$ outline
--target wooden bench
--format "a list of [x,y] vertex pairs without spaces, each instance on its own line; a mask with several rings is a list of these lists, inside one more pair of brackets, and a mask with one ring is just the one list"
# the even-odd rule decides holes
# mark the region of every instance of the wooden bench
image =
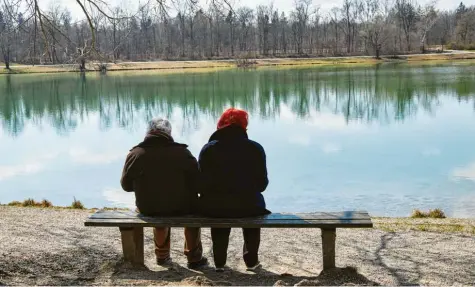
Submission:
[[372,228],[373,226],[371,219],[367,212],[361,211],[329,212],[308,213],[296,214],[282,214],[276,213],[261,217],[239,218],[210,218],[195,216],[167,217],[149,217],[138,214],[132,211],[100,210],[88,218],[85,222],[85,226],[110,227],[119,227],[121,234],[122,244],[124,259],[134,264],[140,265],[144,265],[144,238],[143,227],[217,227],[246,228],[320,228],[322,240],[323,266],[324,270],[335,267],[335,250],[336,228]]

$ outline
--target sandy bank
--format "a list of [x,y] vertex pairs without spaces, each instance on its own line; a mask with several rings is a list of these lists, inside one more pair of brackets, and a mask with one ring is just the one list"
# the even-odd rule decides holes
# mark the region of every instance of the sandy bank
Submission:
[[[434,285],[475,284],[475,255],[473,257],[475,220],[445,219],[441,220],[375,219],[376,228],[360,230],[337,230],[337,267],[355,266],[358,272],[348,268],[322,273],[320,230],[264,229],[261,248],[261,259],[264,269],[256,273],[246,272],[241,257],[242,236],[239,230],[233,230],[230,243],[228,265],[233,269],[220,275],[210,268],[198,272],[186,269],[185,258],[180,254],[183,242],[182,230],[173,230],[173,259],[177,264],[169,271],[154,264],[154,260],[151,229],[145,229],[146,269],[134,270],[121,263],[121,248],[119,232],[116,228],[85,228],[82,222],[92,211],[28,208],[0,206],[0,284],[22,285],[191,285],[293,285],[297,283],[313,285],[394,285],[411,284]],[[452,229],[441,232],[413,231],[410,225],[461,225],[463,229]],[[203,229],[203,238],[206,255],[211,258],[209,229]]]
[[[475,53],[468,51],[455,51],[451,53],[437,54],[420,54],[401,56],[395,58],[384,56],[378,60],[369,56],[339,57],[311,58],[280,58],[256,59],[254,67],[282,67],[305,66],[325,66],[340,65],[344,66],[361,65],[371,65],[388,62],[402,62],[423,64],[448,61],[466,61],[475,62]],[[164,73],[181,73],[189,71],[196,72],[210,71],[234,68],[236,67],[236,61],[232,60],[203,60],[201,61],[170,61],[136,62],[108,63],[107,68],[108,72],[126,71],[154,71]],[[0,69],[0,74],[58,73],[71,72],[78,72],[78,64],[52,65],[20,65],[12,64],[10,71],[4,69]],[[88,63],[86,67],[88,71],[98,71],[100,66],[96,63]]]

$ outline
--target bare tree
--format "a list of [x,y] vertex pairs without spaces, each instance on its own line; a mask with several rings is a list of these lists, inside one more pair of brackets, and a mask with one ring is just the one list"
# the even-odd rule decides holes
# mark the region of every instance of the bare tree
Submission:
[[346,36],[346,41],[347,53],[351,53],[352,39],[352,28],[355,24],[356,26],[355,19],[352,17],[354,16],[352,12],[355,7],[353,7],[357,4],[351,0],[343,0],[343,4],[340,12],[341,14],[341,18],[343,22],[343,31]]
[[330,14],[331,24],[332,24],[335,35],[333,47],[333,53],[338,55],[339,53],[338,42],[339,44],[339,25],[340,25],[338,16],[339,12],[337,7],[333,7],[335,8],[332,8]]
[[389,7],[391,7],[389,0],[366,0],[361,3],[362,7],[362,11],[360,14],[360,19],[363,27],[362,36],[365,41],[367,45],[371,46],[374,51],[374,56],[379,59],[383,45],[389,37],[389,27],[391,23],[391,17],[389,17]]
[[285,54],[290,55],[349,55],[364,52],[378,57],[387,52],[397,53],[410,52],[418,43],[423,53],[427,45],[449,45],[453,48],[469,48],[475,46],[475,7],[465,6],[462,2],[456,10],[437,13],[434,2],[422,7],[414,0],[343,0],[342,4],[335,3],[330,10],[320,10],[313,7],[311,0],[297,0],[290,14],[278,11],[272,5],[260,6],[255,9],[243,6],[235,10],[227,0],[210,0],[206,9],[200,8],[200,2],[195,0],[146,0],[137,7],[128,6],[123,4],[117,7],[109,7],[105,0],[76,0],[75,3],[84,14],[78,21],[73,21],[68,9],[57,4],[44,9],[38,5],[39,0],[0,0],[0,57],[9,69],[12,62],[35,64],[75,63],[79,69],[85,71],[87,67],[94,67],[107,61],[166,59],[197,59],[219,57],[235,57],[242,54],[260,56]]
[[419,13],[420,17],[419,29],[420,39],[420,49],[421,53],[425,53],[425,41],[426,43],[427,34],[432,27],[435,23],[437,19],[437,16],[438,12],[436,11],[435,6],[436,2],[432,2],[427,4],[422,8],[421,8]]
[[471,9],[466,11],[461,15],[460,14],[460,18],[457,22],[456,32],[456,36],[461,43],[463,44],[467,44],[473,41],[474,39],[470,36],[474,36],[475,24],[475,10]]
[[240,51],[247,51],[250,47],[249,42],[250,30],[251,30],[254,19],[254,14],[252,9],[245,7],[241,7],[236,12],[239,24],[239,47]]
[[419,18],[419,17],[416,5],[410,0],[396,0],[396,10],[397,16],[402,27],[405,35],[407,51],[411,51],[411,34],[416,28],[416,24]]
[[307,28],[311,15],[315,13],[315,11],[312,11],[311,4],[312,6],[312,0],[296,0],[294,3],[294,9],[291,14],[292,28],[294,36],[295,41],[297,46],[297,53],[302,55],[303,51],[304,38],[307,36]]
[[270,18],[269,15],[271,10],[272,12],[272,8],[269,9],[269,7],[261,5],[257,7],[257,24],[259,43],[260,49],[262,54],[264,55],[268,55],[269,47],[269,34],[270,26],[269,22]]

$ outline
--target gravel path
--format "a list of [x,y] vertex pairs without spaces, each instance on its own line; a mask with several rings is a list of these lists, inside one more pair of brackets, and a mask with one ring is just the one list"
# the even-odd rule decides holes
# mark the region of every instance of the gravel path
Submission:
[[[91,211],[26,208],[0,206],[0,285],[296,285],[475,285],[475,238],[473,234],[424,232],[420,231],[385,231],[377,229],[351,230],[341,229],[337,231],[337,266],[345,268],[322,272],[320,233],[318,229],[267,229],[263,231],[261,253],[262,270],[256,273],[246,272],[241,258],[242,238],[240,230],[236,229],[232,231],[228,259],[228,264],[232,269],[224,273],[216,273],[210,268],[197,272],[186,269],[186,261],[181,252],[183,238],[181,229],[174,229],[172,234],[174,267],[169,270],[156,266],[154,260],[151,229],[145,229],[146,268],[138,271],[121,262],[121,244],[118,228],[100,228],[84,227],[83,222]],[[203,241],[206,255],[211,259],[209,229],[203,229]],[[382,222],[386,220],[394,222],[394,219],[377,219]],[[470,225],[474,226],[474,221],[465,221]]]

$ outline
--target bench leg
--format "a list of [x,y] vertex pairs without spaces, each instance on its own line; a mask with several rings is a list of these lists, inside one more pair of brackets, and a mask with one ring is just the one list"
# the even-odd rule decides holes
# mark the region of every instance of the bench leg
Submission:
[[132,263],[134,265],[144,265],[144,233],[142,227],[137,227],[133,228],[120,228],[122,243],[123,254],[125,261]]
[[323,264],[323,270],[327,270],[333,268],[335,268],[335,247],[336,233],[336,229],[334,228],[331,228],[327,229],[321,229],[322,242]]

